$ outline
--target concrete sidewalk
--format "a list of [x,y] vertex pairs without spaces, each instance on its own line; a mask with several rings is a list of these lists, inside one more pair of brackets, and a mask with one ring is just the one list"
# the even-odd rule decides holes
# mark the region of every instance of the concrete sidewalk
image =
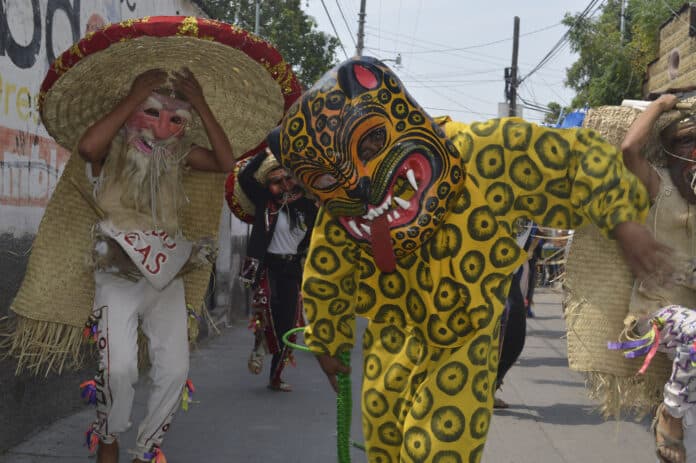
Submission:
[[[255,377],[247,373],[246,362],[252,342],[252,334],[241,324],[224,329],[222,336],[212,338],[192,354],[191,376],[197,388],[194,405],[187,412],[179,411],[163,446],[169,463],[224,463],[245,462],[328,463],[336,461],[335,438],[335,397],[313,358],[308,354],[297,352],[297,368],[289,367],[285,378],[296,388],[291,394],[266,390],[268,361],[261,376]],[[653,442],[646,423],[614,422],[605,423],[593,410],[593,404],[586,398],[581,377],[567,368],[564,333],[559,294],[542,290],[537,293],[536,318],[529,320],[527,344],[520,360],[509,373],[500,396],[511,405],[510,409],[495,412],[482,461],[494,463],[581,462],[613,462],[654,463]],[[83,445],[84,430],[94,417],[94,409],[85,405],[85,410],[51,424],[0,457],[0,463],[91,462]],[[361,442],[359,411],[359,370],[353,373],[354,405],[352,438]],[[134,443],[135,429],[122,437],[122,463],[131,462],[126,451]],[[134,424],[138,421],[144,407],[144,386],[136,397]],[[366,462],[365,454],[356,449],[352,451],[353,462]],[[353,355],[357,360],[360,354],[356,351]]]

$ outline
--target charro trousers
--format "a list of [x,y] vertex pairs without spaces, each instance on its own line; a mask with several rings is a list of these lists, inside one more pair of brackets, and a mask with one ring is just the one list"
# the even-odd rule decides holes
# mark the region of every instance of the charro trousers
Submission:
[[148,351],[151,364],[150,375],[152,382],[146,415],[139,428],[136,444],[135,454],[141,459],[156,446],[160,446],[173,416],[179,405],[189,366],[189,352],[187,332],[187,317],[183,281],[178,277],[161,291],[157,290],[144,278],[134,282],[103,272],[95,272],[95,284],[94,313],[99,322],[98,344],[100,355],[99,371],[96,377],[97,389],[97,416],[96,431],[104,443],[112,442],[132,425],[130,419],[134,395],[134,386],[138,379],[138,322],[148,340]]

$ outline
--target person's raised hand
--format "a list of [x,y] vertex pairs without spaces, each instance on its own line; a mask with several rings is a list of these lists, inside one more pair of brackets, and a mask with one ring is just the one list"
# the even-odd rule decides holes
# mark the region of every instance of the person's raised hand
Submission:
[[338,358],[326,354],[317,355],[317,359],[321,368],[326,375],[331,385],[335,392],[338,392],[338,386],[337,373],[350,374],[351,370],[349,366],[343,364],[343,362]]
[[659,106],[661,112],[665,112],[673,109],[679,101],[679,99],[676,95],[672,94],[662,94],[655,100],[655,104]]
[[674,270],[670,262],[670,258],[673,253],[671,248],[656,241],[651,232],[644,226],[636,222],[625,222],[616,226],[613,231],[613,236],[617,241],[627,264],[636,278],[642,280],[651,275],[670,275]]
[[130,94],[139,101],[143,101],[156,89],[165,85],[169,76],[165,70],[156,68],[158,69],[151,69],[140,74],[135,78],[131,86]]
[[205,101],[201,85],[187,66],[178,71],[173,72],[172,79],[173,88],[185,96],[187,100],[194,108],[198,108],[200,104],[205,104]]

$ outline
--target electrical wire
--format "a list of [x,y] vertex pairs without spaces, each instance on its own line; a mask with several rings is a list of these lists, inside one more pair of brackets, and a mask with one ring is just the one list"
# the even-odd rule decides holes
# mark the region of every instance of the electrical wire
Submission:
[[518,79],[517,84],[518,85],[545,65],[560,53],[569,40],[570,32],[583,20],[590,16],[603,5],[606,0],[591,0],[584,10],[579,14],[574,23],[562,36],[545,56],[540,61],[537,65],[522,78]]
[[357,46],[353,33],[343,12],[341,5],[340,6],[339,0],[336,0],[336,4],[338,8],[339,12],[348,31],[354,46]]
[[321,0],[321,3],[325,11],[334,32],[341,48],[347,60],[349,56],[346,51],[341,40],[333,21],[324,1],[325,0]]
[[406,70],[401,70],[408,75],[411,75],[411,79],[421,84],[425,88],[445,99],[457,105],[463,107],[467,111],[473,114],[481,114],[469,107],[461,103],[454,100],[448,96],[439,91],[435,88],[431,86],[424,82],[420,81],[417,79],[413,79],[412,75]]
[[[500,39],[493,41],[473,45],[462,47],[448,47],[436,49],[428,49],[412,52],[412,54],[444,53],[449,52],[462,51],[485,47],[511,41],[513,37],[507,37],[509,38]],[[537,29],[520,35],[522,37],[531,35],[551,29],[563,24],[559,22],[554,24]],[[434,42],[428,42],[435,45],[440,45]],[[419,44],[424,41],[419,40]]]

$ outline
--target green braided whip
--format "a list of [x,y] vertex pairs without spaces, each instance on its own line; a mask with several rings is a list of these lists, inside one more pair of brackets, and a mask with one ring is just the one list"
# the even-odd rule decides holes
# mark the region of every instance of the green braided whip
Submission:
[[[352,412],[352,396],[351,379],[349,374],[338,373],[337,377],[338,381],[337,410],[337,451],[339,463],[350,463],[350,445],[365,451],[365,447],[361,444],[353,442],[350,439]],[[301,351],[311,352],[309,348],[289,341],[289,336],[300,331],[304,330],[304,326],[290,330],[283,335],[282,340],[288,346]],[[350,351],[345,351],[337,355],[339,359],[345,366],[350,366]]]
[[[349,374],[338,373],[338,382],[337,409],[337,450],[339,463],[350,463],[350,436],[352,413],[351,379]],[[350,366],[350,351],[345,351],[337,355],[339,359],[345,366]]]

